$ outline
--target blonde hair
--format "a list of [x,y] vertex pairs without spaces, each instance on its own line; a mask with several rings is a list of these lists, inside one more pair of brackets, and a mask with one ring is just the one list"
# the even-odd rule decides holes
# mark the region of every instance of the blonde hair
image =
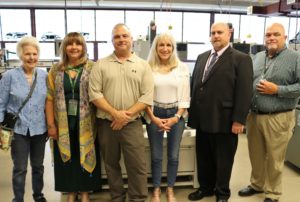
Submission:
[[64,68],[68,65],[69,61],[68,54],[67,56],[66,50],[67,46],[74,43],[78,44],[83,46],[82,54],[79,59],[79,63],[77,64],[82,64],[86,63],[88,59],[87,54],[87,48],[86,43],[84,38],[80,33],[76,32],[69,32],[64,38],[61,44],[60,49],[60,57],[61,57],[58,67],[60,70],[64,70]]
[[157,52],[157,48],[158,44],[161,40],[168,40],[171,42],[173,50],[172,49],[172,53],[169,59],[168,65],[171,67],[171,70],[177,67],[177,66],[180,61],[180,59],[178,58],[176,41],[175,40],[173,36],[169,33],[162,33],[158,35],[157,35],[154,40],[151,47],[148,57],[148,62],[153,70],[156,71],[158,71],[157,70],[161,64],[161,61]]
[[26,37],[22,37],[22,38],[17,44],[16,51],[17,55],[21,60],[21,58],[23,54],[23,50],[24,46],[30,46],[35,47],[38,53],[38,57],[40,54],[40,46],[38,41],[35,37],[29,36],[24,36]]

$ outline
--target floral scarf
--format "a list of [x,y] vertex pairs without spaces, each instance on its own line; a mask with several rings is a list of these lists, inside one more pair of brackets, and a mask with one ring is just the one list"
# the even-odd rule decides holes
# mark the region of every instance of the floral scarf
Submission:
[[[80,160],[80,162],[83,168],[90,173],[92,173],[96,165],[96,154],[94,142],[95,140],[94,132],[95,109],[93,105],[89,102],[88,89],[89,75],[94,62],[88,60],[84,66],[83,71],[81,76],[80,81],[79,122],[80,127],[79,132]],[[55,64],[51,69],[48,76],[48,90],[47,99],[54,100],[54,112],[56,124],[58,128],[58,138],[57,142],[62,160],[65,162],[69,161],[71,159],[70,142],[67,113],[65,101],[63,80],[64,76],[64,71],[60,71]]]

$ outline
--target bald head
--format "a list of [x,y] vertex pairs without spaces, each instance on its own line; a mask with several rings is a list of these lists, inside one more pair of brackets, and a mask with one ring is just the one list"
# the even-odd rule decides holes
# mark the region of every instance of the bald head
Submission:
[[285,29],[283,25],[279,23],[275,23],[271,24],[271,25],[267,27],[267,31],[270,30],[276,30],[283,34],[284,36],[285,34]]
[[215,22],[211,27],[211,42],[216,52],[220,50],[229,44],[231,35],[229,27],[227,23],[219,22]]
[[214,22],[216,23],[212,24],[211,29],[215,28],[216,27],[222,28],[224,30],[229,32],[229,27],[227,23],[221,22]]
[[283,25],[279,23],[274,23],[267,27],[265,35],[265,44],[266,48],[268,51],[269,56],[273,56],[280,51],[285,48],[285,44],[287,36],[285,34],[285,30]]

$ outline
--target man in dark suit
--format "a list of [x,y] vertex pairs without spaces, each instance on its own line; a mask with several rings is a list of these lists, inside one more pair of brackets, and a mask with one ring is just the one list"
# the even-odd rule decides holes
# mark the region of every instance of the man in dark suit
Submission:
[[200,184],[200,188],[188,196],[189,200],[195,201],[207,196],[211,196],[215,194],[217,202],[227,202],[230,195],[230,190],[229,185],[234,158],[238,142],[238,134],[243,132],[244,127],[251,102],[252,92],[252,80],[253,74],[252,61],[249,55],[240,52],[232,48],[229,43],[231,34],[227,23],[214,23],[211,28],[211,41],[213,49],[206,52],[198,56],[193,73],[191,87],[191,102],[188,125],[196,130],[196,149],[198,173],[198,180]]

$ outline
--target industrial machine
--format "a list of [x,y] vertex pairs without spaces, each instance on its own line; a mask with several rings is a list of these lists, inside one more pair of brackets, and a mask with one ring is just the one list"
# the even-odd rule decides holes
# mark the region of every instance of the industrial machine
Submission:
[[[196,131],[190,128],[186,128],[183,134],[179,154],[179,161],[177,177],[176,181],[175,186],[191,186],[195,188],[199,187],[197,176],[197,167],[196,160],[195,145],[195,141]],[[147,135],[146,129],[144,126],[144,134],[146,149],[147,161],[147,170],[149,181],[151,183],[151,165],[150,150],[149,141]],[[166,179],[167,169],[166,164],[167,166],[167,154],[166,147],[167,143],[166,138],[166,133],[164,136],[164,143],[163,141],[164,149],[163,163],[162,172],[162,186],[167,186]],[[124,163],[123,157],[122,156],[120,161],[122,172],[123,178],[126,184],[127,175]],[[107,177],[104,166],[104,162],[102,160],[101,165],[101,171],[104,182]],[[104,189],[108,189],[108,185],[103,184]],[[148,187],[153,186],[149,182]]]
[[286,161],[290,162],[291,163],[297,167],[300,168],[300,154],[299,156],[300,150],[300,103],[297,104],[299,104],[296,109],[296,124],[293,135],[289,143],[287,150],[286,157]]

